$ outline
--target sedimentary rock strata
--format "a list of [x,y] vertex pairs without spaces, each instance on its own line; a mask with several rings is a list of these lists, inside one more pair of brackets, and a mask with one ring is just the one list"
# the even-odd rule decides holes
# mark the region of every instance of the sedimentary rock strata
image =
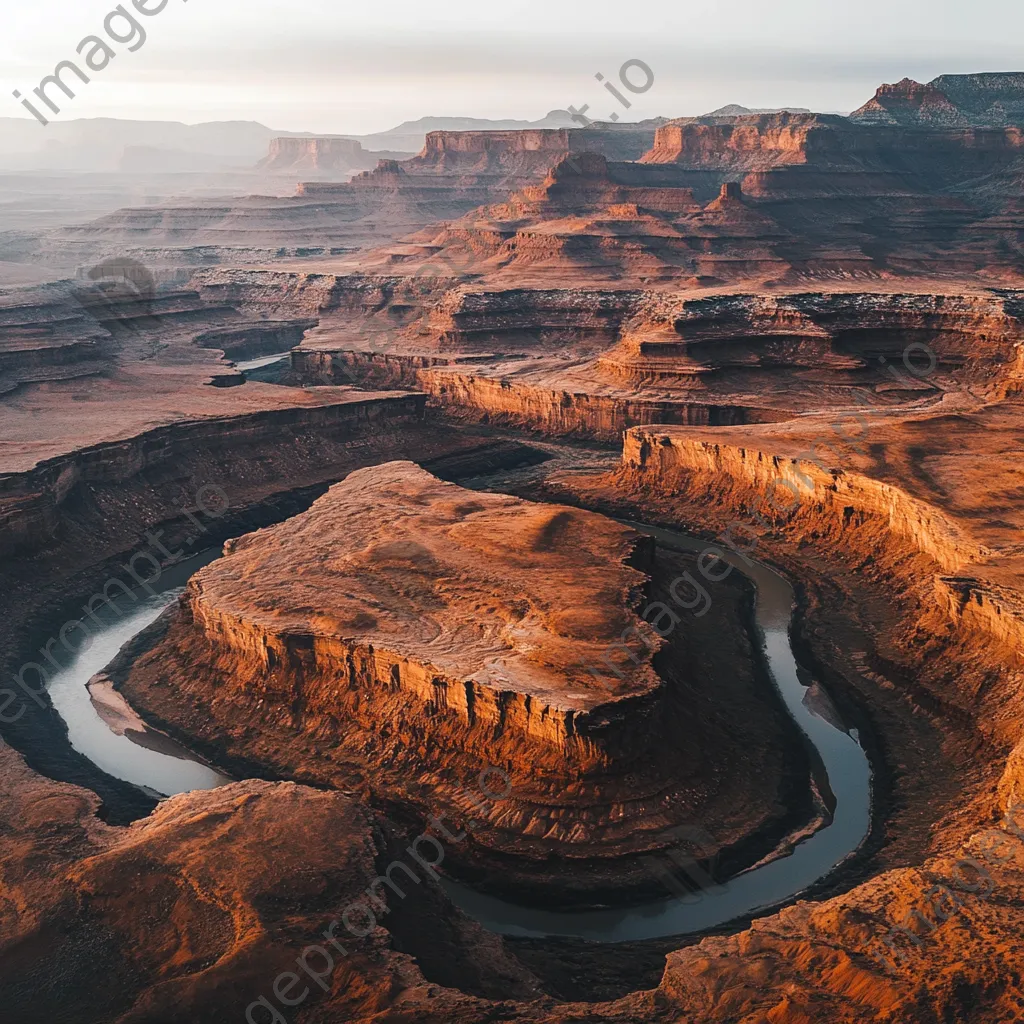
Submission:
[[[654,547],[607,514],[688,527],[781,567],[799,586],[793,637],[811,704],[857,730],[873,764],[873,830],[858,855],[789,907],[728,934],[604,951],[569,942],[503,942],[460,917],[440,890],[423,884],[412,903],[377,902],[373,928],[289,1016],[299,1021],[544,1022],[1000,1022],[1022,1016],[1024,621],[1020,529],[1024,332],[1021,325],[1021,75],[974,75],[889,85],[850,119],[804,112],[727,113],[624,128],[431,133],[415,158],[389,157],[349,182],[303,181],[293,194],[134,208],[54,235],[40,251],[70,262],[136,246],[157,269],[141,293],[89,289],[85,279],[0,296],[0,665],[6,677],[58,648],[61,622],[134,558],[155,527],[167,550],[228,542],[223,557],[193,578],[180,602],[118,656],[103,677],[140,717],[230,771],[314,785],[250,781],[160,804],[78,756],[41,688],[3,733],[28,759],[0,746],[0,998],[17,1020],[149,1021],[241,1019],[260,1000],[342,909],[370,891],[404,836],[439,822],[461,838],[443,862],[451,877],[516,902],[565,908],[628,905],[664,894],[642,866],[679,824],[700,821],[726,874],[754,863],[822,820],[811,793],[812,760],[765,677],[751,618],[752,590],[737,577],[721,583],[700,625],[678,613],[675,584],[694,559]],[[610,475],[536,471],[491,484],[561,504],[472,491],[439,480],[576,450],[539,441],[540,456],[478,436],[504,428],[614,442],[626,431],[621,466]],[[315,179],[361,166],[366,155],[346,140],[284,140],[269,161]],[[294,350],[286,386],[249,383],[230,361]],[[231,507],[197,539],[195,495],[216,486]],[[487,770],[510,783],[507,798],[483,809],[468,796]]]
[[[539,887],[567,861],[581,862],[564,881],[562,895],[600,885],[610,871],[633,885],[636,865],[614,868],[613,858],[663,846],[671,824],[709,813],[709,828],[724,849],[755,828],[775,829],[792,814],[777,799],[781,787],[800,793],[799,770],[768,754],[760,734],[787,729],[770,691],[761,688],[748,644],[717,652],[712,626],[676,631],[670,584],[685,571],[654,557],[651,544],[630,529],[589,513],[463,490],[405,462],[353,473],[298,519],[229,544],[224,558],[195,577],[163,640],[117,675],[129,699],[162,718],[282,771],[365,789],[376,798],[443,809],[461,823],[474,815],[461,796],[480,772],[495,767],[516,778],[514,795],[487,820],[470,825],[475,844],[527,858],[518,866],[507,860],[504,871],[530,874],[529,862],[549,861],[532,882]],[[733,723],[715,723],[709,683],[690,667],[696,650],[701,661],[730,663],[736,689]],[[737,789],[748,744],[758,744],[762,791],[773,794],[758,812]],[[719,615],[736,616],[742,590],[724,598]],[[182,716],[179,694],[186,693],[200,714]],[[733,808],[709,800],[734,791]]]
[[[656,422],[715,425],[782,421],[821,407],[823,401],[880,409],[928,405],[968,385],[980,395],[1019,387],[1021,325],[1016,294],[799,293],[764,296],[726,294],[698,297],[647,289],[491,289],[479,283],[451,290],[435,309],[411,311],[409,329],[377,334],[383,322],[375,311],[389,308],[387,295],[401,295],[401,278],[347,278],[327,302],[321,323],[291,356],[299,378],[319,382],[358,381],[367,386],[414,387],[431,395],[432,403],[455,417],[544,431],[615,439],[626,427]],[[205,287],[229,288],[233,301],[262,303],[262,278],[218,275]]]

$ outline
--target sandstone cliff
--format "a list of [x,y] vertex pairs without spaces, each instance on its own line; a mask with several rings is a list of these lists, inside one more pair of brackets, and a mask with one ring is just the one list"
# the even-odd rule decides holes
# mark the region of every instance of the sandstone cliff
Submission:
[[[742,625],[735,654],[715,653],[715,628],[670,629],[668,561],[654,561],[653,545],[632,530],[590,513],[457,488],[408,463],[394,463],[351,474],[301,517],[226,545],[225,557],[193,577],[178,612],[152,650],[114,672],[133,704],[248,759],[264,760],[277,771],[367,791],[373,800],[402,803],[420,811],[439,807],[471,832],[477,859],[503,855],[503,872],[488,883],[498,889],[514,878],[561,901],[592,900],[612,876],[627,887],[645,882],[633,855],[671,843],[665,831],[699,813],[723,850],[741,840],[766,852],[773,843],[756,840],[758,829],[774,834],[795,814],[774,796],[758,807],[738,793],[745,753],[762,733],[787,729],[772,692],[760,690]],[[514,794],[484,817],[464,800],[474,778],[493,765],[518,778]],[[801,789],[786,761],[769,754],[760,767],[758,790]],[[712,687],[681,658],[683,647],[713,661],[727,657],[732,677]],[[734,691],[734,717],[726,730],[709,709],[722,685]],[[723,596],[715,617],[741,615],[742,589]],[[711,804],[711,794],[735,793],[733,805]],[[174,695],[186,693],[199,715],[184,710]]]

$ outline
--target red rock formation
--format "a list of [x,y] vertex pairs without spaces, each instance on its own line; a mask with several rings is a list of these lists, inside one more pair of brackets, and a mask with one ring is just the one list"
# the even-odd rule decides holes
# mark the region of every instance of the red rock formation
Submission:
[[[672,843],[665,830],[699,815],[723,847],[760,828],[777,828],[780,810],[772,801],[754,811],[746,798],[708,818],[710,793],[733,788],[739,751],[762,730],[779,728],[778,712],[750,689],[750,666],[735,665],[733,716],[727,731],[709,723],[714,743],[689,726],[685,744],[672,739],[677,729],[701,719],[711,691],[666,656],[664,678],[652,666],[676,616],[665,603],[669,576],[657,585],[659,598],[642,596],[648,578],[628,562],[654,571],[653,545],[627,528],[594,514],[457,488],[408,463],[395,463],[352,474],[296,520],[227,544],[224,558],[194,576],[164,640],[117,674],[131,702],[189,730],[195,728],[247,758],[268,758],[277,770],[371,790],[379,798],[426,810],[439,807],[470,830],[482,856],[518,854],[503,867],[538,888],[559,877],[563,900],[599,885],[606,872],[634,885],[638,866],[624,857]],[[485,816],[464,802],[473,779],[493,765],[517,777],[515,793]],[[782,783],[769,756],[756,787],[773,791]],[[173,695],[186,692],[201,716],[184,710]],[[681,629],[675,643],[702,643]]]
[[[343,915],[375,892],[377,846],[369,815],[343,794],[252,781],[164,801],[152,816],[130,828],[112,828],[97,820],[98,798],[86,790],[45,780],[31,772],[10,748],[0,742],[0,769],[7,784],[0,791],[0,862],[0,982],[5,1022],[27,1024],[40,1020],[113,1021],[130,1024],[185,1018],[200,1024],[267,1017],[269,1007],[282,1005],[275,992],[285,990],[304,1014],[321,1012],[326,1002],[337,1019],[359,1020],[399,990],[422,991],[425,981],[412,959],[392,950],[382,929],[359,941],[345,931]],[[481,988],[516,988],[525,999],[540,994],[535,980],[492,938],[467,921],[454,919],[436,926],[433,940],[465,963],[477,962]],[[443,998],[447,1008],[470,1008],[478,1001],[453,991]],[[313,821],[316,839],[300,838]],[[295,916],[296,902],[315,909]]]
[[926,85],[907,78],[896,84],[885,84],[879,87],[874,98],[851,115],[852,119],[865,122],[893,125],[907,125],[924,124],[951,127],[966,127],[969,123],[968,119],[949,99],[943,92],[932,84]]
[[[585,288],[492,290],[479,286],[451,291],[415,334],[390,334],[387,352],[369,353],[358,326],[368,314],[354,304],[324,321],[293,355],[293,366],[304,379],[323,381],[356,379],[373,386],[411,386],[430,394],[434,404],[456,417],[522,426],[555,434],[582,434],[612,439],[630,425],[659,422],[715,425],[780,421],[820,407],[822,388],[859,399],[867,409],[921,403],[939,395],[937,385],[906,372],[879,384],[875,369],[900,362],[909,337],[929,346],[975,388],[1010,388],[1022,333],[1019,304],[1012,296],[844,293],[759,296],[724,294],[695,299],[656,291]],[[746,208],[743,200],[728,199],[714,203],[723,220]]]
[[639,162],[647,164],[678,164],[694,170],[705,169],[744,171],[762,171],[781,166],[807,163],[809,154],[844,123],[844,119],[828,115],[779,113],[725,118],[689,118],[670,122],[657,129],[654,146]]
[[872,100],[851,114],[851,119],[873,124],[897,124],[909,126],[999,128],[1009,125],[1024,125],[1024,73],[987,73],[971,75],[942,75],[925,86],[907,78],[896,84],[881,86]]

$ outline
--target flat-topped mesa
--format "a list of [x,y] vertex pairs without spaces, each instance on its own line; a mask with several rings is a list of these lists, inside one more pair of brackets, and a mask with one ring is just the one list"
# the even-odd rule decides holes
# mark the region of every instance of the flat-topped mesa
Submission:
[[658,128],[653,148],[640,159],[644,164],[680,164],[692,169],[732,169],[746,171],[763,171],[779,166],[806,163],[810,152],[820,138],[829,136],[844,126],[846,119],[829,115],[777,113],[724,118],[714,117],[678,119]]
[[259,169],[281,173],[307,171],[348,172],[365,170],[374,166],[380,154],[367,152],[357,140],[334,137],[284,137],[271,140],[268,156],[257,165]]
[[[603,757],[590,736],[592,720],[604,721],[616,702],[656,694],[661,684],[649,661],[662,641],[632,608],[646,575],[627,564],[636,550],[650,545],[634,531],[595,514],[568,508],[535,505],[515,497],[473,493],[439,480],[412,463],[393,463],[354,473],[296,519],[227,544],[225,557],[194,577],[183,600],[192,622],[217,652],[219,667],[228,668],[223,681],[290,704],[300,694],[309,712],[350,714],[379,731],[397,720],[447,716],[465,745],[485,750],[526,738],[565,748],[585,760]],[[636,654],[621,645],[623,634],[636,636]],[[370,708],[380,702],[395,710],[383,718]]]
[[[758,676],[748,621],[750,594],[743,582],[728,581],[700,624],[684,620],[694,595],[685,574],[695,567],[689,557],[661,550],[635,530],[593,512],[468,490],[441,481],[412,462],[393,462],[354,472],[297,518],[226,544],[225,555],[192,578],[178,606],[151,631],[145,653],[130,652],[110,671],[134,708],[274,772],[341,789],[364,789],[377,799],[427,815],[443,811],[472,833],[475,847],[525,858],[560,890],[585,890],[616,859],[674,845],[668,829],[702,820],[725,847],[767,829],[757,846],[790,814],[779,795],[806,776],[782,744],[789,720]],[[467,799],[488,767],[514,778],[514,795],[482,813]],[[752,749],[764,752],[754,781],[744,760]],[[624,869],[640,886],[651,884],[637,864]],[[731,708],[727,724],[713,706],[722,699]],[[719,637],[727,631],[733,640],[724,652]]]
[[536,165],[543,170],[562,153],[594,153],[616,160],[635,160],[640,158],[654,142],[656,128],[643,126],[605,127],[592,126],[584,129],[536,129],[509,131],[436,131],[428,133],[423,151],[406,163],[411,168],[440,165],[451,168],[478,160],[482,155],[492,162],[500,162],[521,154],[536,155]]
[[435,131],[427,133],[425,146],[418,159],[424,161],[440,159],[449,154],[471,154],[517,152],[567,152],[569,148],[569,129],[532,129],[517,131]]
[[[466,221],[476,223],[481,220],[481,215],[498,219],[540,219],[572,214],[599,216],[619,207],[618,213],[628,219],[638,217],[640,210],[671,214],[689,213],[699,209],[691,189],[681,187],[662,187],[656,182],[644,182],[642,173],[595,153],[580,153],[565,156],[554,163],[541,183],[527,186],[510,196],[507,203],[467,215]],[[630,206],[635,208],[630,214],[625,211]],[[574,225],[574,230],[580,230],[583,225]]]

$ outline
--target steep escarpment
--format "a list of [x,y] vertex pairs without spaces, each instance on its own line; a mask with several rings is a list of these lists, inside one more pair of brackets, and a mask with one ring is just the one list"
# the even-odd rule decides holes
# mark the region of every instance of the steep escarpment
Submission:
[[475,374],[438,368],[416,371],[416,383],[452,418],[525,428],[557,436],[580,436],[615,441],[629,426],[654,423],[682,423],[696,425],[722,425],[773,421],[787,418],[786,411],[752,404],[709,401],[702,396],[691,401],[670,398],[660,400],[618,393],[613,389],[583,387],[578,379],[565,387],[552,366],[516,377],[505,376],[500,365],[495,375]]
[[[896,789],[920,793],[886,823],[887,843],[912,859],[832,900],[794,906],[733,937],[710,939],[670,955],[656,999],[684,1020],[924,1021],[942,1017],[991,1023],[1017,1018],[1024,1001],[1016,964],[1024,859],[1020,779],[1024,698],[1016,507],[991,515],[991,502],[1005,493],[1007,457],[1014,448],[1021,407],[1012,401],[974,417],[862,422],[859,438],[843,437],[845,421],[708,432],[667,428],[629,432],[622,469],[609,481],[561,481],[589,503],[625,500],[666,521],[703,523],[738,551],[769,557],[805,575],[809,620],[820,623],[804,641],[836,666],[845,663],[880,724],[901,703],[919,717],[916,741],[896,748]],[[957,769],[944,793],[934,788],[937,760],[913,749],[920,742]],[[839,607],[856,608],[863,632],[842,624]],[[912,826],[926,806],[928,827]],[[916,856],[907,840],[917,831]]]
[[1022,331],[1016,295],[832,292],[770,295],[728,294],[694,297],[650,289],[574,288],[498,288],[433,280],[441,296],[423,294],[404,328],[392,313],[390,330],[374,305],[384,294],[373,292],[373,302],[351,302],[309,335],[292,356],[295,374],[310,382],[358,382],[368,386],[413,387],[430,394],[432,403],[454,418],[519,425],[553,434],[577,434],[612,439],[629,426],[660,422],[705,425],[777,422],[821,408],[822,401],[857,402],[866,409],[892,409],[936,402],[945,393],[970,388],[977,396],[1019,390]]
[[397,431],[421,423],[425,397],[408,394],[376,394],[347,391],[332,396],[324,395],[320,401],[227,416],[207,416],[142,432],[116,442],[91,445],[38,463],[30,471],[0,474],[0,552],[9,555],[42,547],[60,531],[63,505],[98,483],[127,485],[160,469],[161,463],[174,466],[189,457],[198,462],[203,452],[217,451],[241,453],[289,437],[294,445],[319,434],[314,444],[325,451],[336,440],[357,442],[366,433],[390,428]]
[[[774,836],[809,810],[799,768],[767,751],[762,735],[787,731],[785,714],[761,683],[743,625],[733,652],[713,652],[714,626],[681,628],[669,594],[678,562],[630,530],[594,514],[462,490],[406,462],[354,473],[300,517],[228,545],[223,559],[197,574],[152,650],[113,672],[133,704],[212,745],[299,777],[362,790],[373,802],[443,810],[473,836],[462,869],[477,874],[497,857],[505,867],[486,884],[497,889],[514,878],[563,902],[595,899],[595,892],[653,884],[632,856],[672,844],[671,827],[699,814],[722,851],[745,838],[748,853],[773,846],[750,835],[761,829]],[[501,807],[482,817],[462,796],[480,773],[498,769],[518,780]],[[754,788],[769,798],[759,805],[738,790],[751,782],[739,766],[755,748],[764,759]],[[724,595],[715,623],[742,617],[743,589]],[[712,709],[722,687],[734,693],[734,718],[726,729]],[[693,657],[714,672],[714,682],[693,671]],[[733,793],[733,806],[710,799]]]
[[705,169],[750,171],[763,171],[786,165],[807,163],[811,152],[844,125],[844,119],[833,115],[775,113],[763,115],[743,115],[736,117],[683,118],[657,128],[654,146],[640,161],[646,164],[676,164],[695,170]]
[[500,168],[514,169],[517,174],[528,173],[540,178],[557,161],[569,153],[595,154],[618,160],[636,160],[650,147],[655,135],[654,127],[624,125],[620,127],[594,126],[583,129],[536,129],[521,131],[492,131],[476,132],[440,131],[428,133],[423,151],[405,165],[412,172],[420,168],[459,171],[493,171]]

